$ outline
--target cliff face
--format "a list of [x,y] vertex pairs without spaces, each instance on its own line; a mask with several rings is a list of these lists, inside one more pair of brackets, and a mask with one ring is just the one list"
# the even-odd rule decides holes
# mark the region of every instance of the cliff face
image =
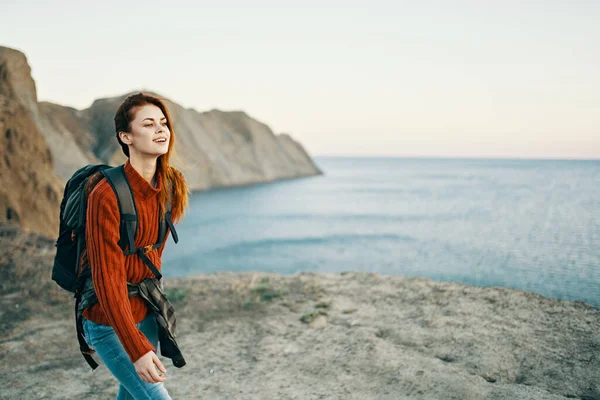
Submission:
[[[38,103],[35,83],[31,76],[31,69],[24,54],[16,50],[0,46],[0,131],[3,146],[0,150],[0,221],[17,222],[21,227],[53,237],[57,235],[59,206],[65,183],[76,170],[86,165],[103,163],[117,166],[125,160],[115,136],[113,119],[117,107],[128,94],[112,98],[96,100],[88,109],[80,110],[47,102]],[[319,170],[301,145],[285,134],[275,135],[269,127],[241,112],[226,112],[215,110],[203,113],[184,108],[169,100],[164,99],[172,116],[176,139],[175,149],[178,157],[172,160],[175,166],[181,169],[192,191],[218,187],[249,184],[320,174]]]
[[37,104],[36,88],[30,73],[30,68],[24,55],[20,52],[10,49],[0,47],[0,201],[0,219],[17,223],[25,229],[53,236],[58,235],[58,212],[62,191],[61,182],[53,173],[54,168],[52,153],[48,147],[36,121],[40,114]]
[[[176,152],[178,156],[173,164],[182,170],[192,190],[247,184],[314,175],[321,173],[303,147],[286,134],[275,135],[268,126],[239,111],[227,112],[216,110],[201,113],[191,109],[186,109],[170,100],[165,99],[173,120],[173,125],[176,135]],[[115,137],[113,117],[118,106],[128,94],[117,97],[96,100],[90,108],[80,111],[44,102],[41,119],[48,129],[43,129],[47,139],[57,145],[51,147],[55,156],[57,175],[66,180],[87,159],[89,163],[104,163],[115,165],[122,163],[125,159]],[[66,143],[79,147],[72,152],[80,157],[75,160],[62,160]]]
[[182,144],[180,154],[192,173],[192,186],[196,188],[245,184],[319,174],[320,172],[304,149],[288,135],[275,135],[268,126],[250,117],[243,112],[224,112],[217,110],[200,113],[193,110],[186,110],[174,104],[170,105],[176,126],[178,138]]
[[76,170],[88,164],[97,164],[102,163],[95,155],[92,149],[96,141],[95,134],[89,129],[89,118],[84,112],[72,108],[41,101],[38,106],[40,112],[37,121],[38,126],[45,137],[54,159],[54,173],[66,182]]

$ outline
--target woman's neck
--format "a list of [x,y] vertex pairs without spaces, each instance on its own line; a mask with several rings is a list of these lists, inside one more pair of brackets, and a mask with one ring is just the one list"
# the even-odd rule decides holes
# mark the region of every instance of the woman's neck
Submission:
[[136,157],[132,154],[129,159],[129,161],[133,168],[148,182],[155,188],[155,177],[157,162],[157,158],[150,158]]

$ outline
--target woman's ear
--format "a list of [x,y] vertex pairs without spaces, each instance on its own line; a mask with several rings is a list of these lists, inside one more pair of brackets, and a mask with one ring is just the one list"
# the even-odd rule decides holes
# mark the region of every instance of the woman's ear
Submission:
[[120,138],[123,143],[128,145],[132,144],[132,141],[129,133],[121,131],[119,134]]

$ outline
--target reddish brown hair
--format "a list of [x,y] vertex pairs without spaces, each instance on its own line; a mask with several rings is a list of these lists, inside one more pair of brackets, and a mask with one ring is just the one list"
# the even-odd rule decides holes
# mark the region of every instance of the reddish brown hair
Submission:
[[[158,157],[156,173],[161,176],[161,184],[159,196],[160,211],[161,219],[164,215],[167,201],[171,191],[172,193],[172,218],[174,222],[183,220],[184,210],[187,206],[188,202],[188,186],[181,172],[170,165],[170,158],[175,155],[174,145],[176,137],[168,109],[162,100],[152,95],[141,93],[137,93],[127,97],[120,105],[114,117],[116,136],[124,154],[129,158],[129,149],[128,145],[122,142],[118,132],[130,132],[131,123],[134,119],[137,108],[148,104],[156,106],[160,108],[166,118],[168,127],[170,131],[170,139],[167,153]],[[168,189],[171,187],[172,191]]]

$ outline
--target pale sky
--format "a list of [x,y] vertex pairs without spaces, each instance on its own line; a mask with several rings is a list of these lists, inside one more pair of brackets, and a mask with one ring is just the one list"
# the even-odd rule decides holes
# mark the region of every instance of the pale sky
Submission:
[[600,0],[544,1],[327,1],[243,0],[203,1],[114,1],[62,1],[0,0],[0,44],[23,51],[28,57],[40,99],[81,109],[89,107],[94,99],[119,95],[134,90],[149,89],[195,110],[242,110],[271,127],[276,133],[287,132],[303,144],[312,155],[355,155],[550,158],[600,158]]

